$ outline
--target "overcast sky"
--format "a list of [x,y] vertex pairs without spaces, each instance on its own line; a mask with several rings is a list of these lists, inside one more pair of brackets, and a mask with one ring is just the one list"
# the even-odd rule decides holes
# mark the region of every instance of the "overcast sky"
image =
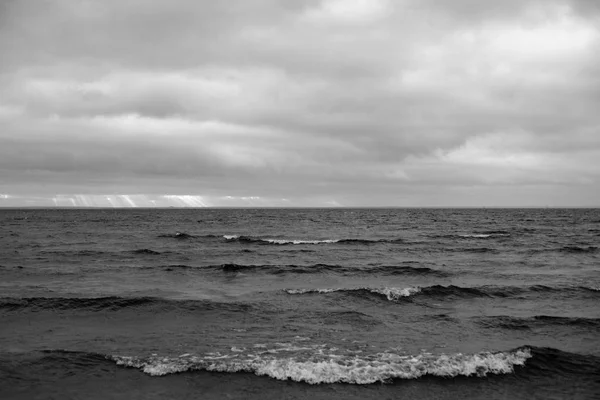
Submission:
[[596,0],[320,0],[154,1],[132,0],[7,0],[0,2],[0,205],[205,206],[600,206],[600,1]]

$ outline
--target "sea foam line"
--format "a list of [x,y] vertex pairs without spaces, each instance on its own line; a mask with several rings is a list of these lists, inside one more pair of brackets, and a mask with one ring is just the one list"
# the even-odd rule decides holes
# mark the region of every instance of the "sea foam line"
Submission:
[[297,245],[308,244],[312,245],[340,243],[341,244],[364,244],[391,243],[403,243],[403,240],[398,238],[392,239],[354,239],[350,238],[340,239],[284,239],[264,238],[241,235],[223,235],[223,237],[226,241],[233,242],[241,242],[263,244],[288,245]]
[[379,294],[386,296],[388,300],[392,301],[397,300],[403,297],[408,297],[418,293],[421,291],[421,287],[393,288],[395,287],[373,288],[364,287],[360,288],[333,288],[311,289],[284,289],[285,292],[292,295],[299,294],[322,293],[340,292],[341,291],[346,292],[367,291],[372,293]]
[[387,382],[393,379],[414,379],[429,375],[442,377],[473,376],[483,377],[489,374],[508,374],[514,372],[514,366],[523,366],[532,355],[530,348],[521,348],[510,352],[484,352],[468,355],[461,354],[437,355],[425,353],[414,356],[410,355],[402,355],[386,352],[363,357],[357,356],[329,355],[300,360],[296,358],[279,358],[266,354],[237,354],[226,355],[214,354],[203,356],[195,356],[188,354],[173,358],[154,356],[143,358],[120,356],[107,357],[119,365],[139,369],[150,376],[161,376],[188,371],[201,370],[220,372],[248,372],[281,380],[290,380],[312,384],[335,383],[368,384],[379,382]]

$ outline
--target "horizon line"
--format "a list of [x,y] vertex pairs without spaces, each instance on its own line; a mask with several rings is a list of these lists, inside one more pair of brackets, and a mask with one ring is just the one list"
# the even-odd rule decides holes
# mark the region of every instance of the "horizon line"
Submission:
[[208,206],[204,207],[186,206],[169,206],[143,207],[116,207],[94,206],[29,206],[25,205],[21,206],[0,206],[0,209],[10,209],[14,210],[29,209],[47,210],[62,209],[84,209],[107,210],[128,210],[137,209],[141,210],[190,209],[599,209],[600,205],[596,205],[546,206],[446,206],[442,205],[436,206],[395,206],[391,205],[379,206]]

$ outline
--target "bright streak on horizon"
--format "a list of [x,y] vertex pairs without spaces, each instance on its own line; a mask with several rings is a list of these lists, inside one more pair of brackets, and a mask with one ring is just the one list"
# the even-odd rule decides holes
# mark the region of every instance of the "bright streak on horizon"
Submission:
[[202,196],[184,195],[166,195],[162,197],[170,202],[174,201],[179,207],[181,203],[186,207],[209,207]]
[[130,207],[137,207],[136,203],[129,197],[131,196],[125,195],[120,195],[119,197],[125,201]]
[[[167,208],[171,207],[184,208],[229,207],[276,207],[295,206],[299,204],[296,200],[285,198],[265,197],[253,195],[249,196],[235,196],[229,195],[217,196],[184,195],[162,194],[63,194],[42,196],[40,195],[0,194],[0,207],[12,207],[85,208]],[[308,204],[320,206],[342,206],[335,199],[319,199]]]
[[[148,195],[138,194],[134,195],[122,194],[85,195],[79,194],[74,195],[58,195],[53,197],[43,198],[39,198],[38,202],[40,206],[75,207],[121,208],[133,208],[146,207],[150,208],[171,207],[210,207],[209,203],[203,196],[187,195]],[[24,197],[20,200],[28,199],[28,197]],[[9,197],[0,197],[0,199]]]

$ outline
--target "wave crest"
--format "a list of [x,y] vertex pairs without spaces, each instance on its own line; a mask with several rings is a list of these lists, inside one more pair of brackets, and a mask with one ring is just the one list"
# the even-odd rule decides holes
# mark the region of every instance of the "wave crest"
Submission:
[[309,265],[296,265],[292,264],[282,265],[261,265],[227,263],[225,264],[207,266],[202,268],[217,270],[225,272],[259,272],[273,274],[285,274],[289,273],[302,274],[330,273],[348,275],[372,274],[393,275],[439,276],[443,277],[451,275],[449,272],[425,267],[399,266],[390,265],[380,266],[346,266],[320,263]]
[[177,232],[173,234],[162,234],[157,237],[164,238],[171,238],[180,240],[184,240],[193,238],[197,237],[195,235],[186,233],[184,232]]
[[575,246],[565,246],[559,250],[560,252],[569,253],[595,253],[598,251],[598,247],[592,246],[585,247]]
[[159,255],[162,253],[157,251],[145,248],[141,249],[137,249],[130,252],[136,254],[151,255]]
[[314,289],[284,289],[285,292],[292,295],[299,294],[324,293],[341,292],[370,293],[384,296],[390,301],[394,301],[404,297],[408,297],[420,292],[422,288],[416,287],[399,288],[389,287],[385,287],[381,288],[336,288]]
[[489,374],[508,374],[514,372],[515,366],[523,366],[532,355],[530,348],[520,348],[510,352],[484,352],[468,355],[459,354],[445,355],[435,355],[424,353],[415,356],[409,355],[402,355],[386,352],[373,355],[360,357],[356,355],[348,356],[338,355],[314,356],[305,360],[294,358],[278,358],[269,355],[253,353],[240,355],[238,348],[235,354],[223,355],[218,353],[201,357],[187,354],[173,358],[153,356],[148,358],[142,358],[119,356],[109,356],[113,361],[122,366],[136,368],[151,376],[162,376],[175,373],[198,370],[221,372],[249,372],[281,380],[290,380],[315,384],[333,383],[370,384],[378,382],[388,382],[394,379],[416,379],[427,375],[443,377],[470,376],[484,377]]
[[445,234],[441,234],[431,235],[435,238],[448,239],[483,239],[498,238],[507,237],[511,236],[510,232],[501,230],[492,230],[490,231],[476,232],[472,233],[462,234],[457,233]]
[[477,323],[486,328],[497,328],[515,330],[527,330],[540,327],[555,328],[558,326],[562,326],[586,328],[596,329],[600,328],[600,318],[571,317],[540,315],[529,317],[500,316],[496,316],[480,317],[476,319]]
[[282,239],[264,238],[241,235],[224,235],[223,238],[229,242],[235,242],[268,245],[308,245],[331,244],[365,244],[388,243],[403,243],[402,239],[397,238],[395,239]]
[[583,287],[550,287],[541,285],[537,285],[526,287],[515,287],[511,286],[503,287],[486,286],[476,287],[463,287],[452,285],[447,286],[439,285],[432,286],[397,288],[390,287],[378,288],[361,287],[355,288],[328,288],[306,289],[284,289],[287,294],[307,294],[316,293],[323,294],[337,292],[352,294],[360,296],[376,294],[385,296],[388,300],[393,301],[406,297],[416,295],[433,298],[463,298],[467,299],[474,298],[496,298],[519,297],[525,295],[533,295],[548,294],[552,293],[556,295],[572,295],[577,294],[585,296],[594,296],[598,295],[599,291],[593,288]]

